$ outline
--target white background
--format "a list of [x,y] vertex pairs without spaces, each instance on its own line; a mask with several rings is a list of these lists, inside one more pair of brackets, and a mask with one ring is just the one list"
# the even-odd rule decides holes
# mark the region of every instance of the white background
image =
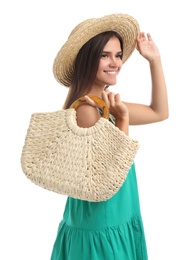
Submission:
[[[189,23],[187,1],[163,1],[137,0],[133,1],[105,0],[86,1],[40,0],[8,0],[0,3],[0,46],[0,114],[1,123],[0,130],[1,168],[0,193],[1,206],[0,221],[0,259],[5,260],[17,259],[22,260],[49,260],[57,229],[63,213],[66,197],[42,189],[31,183],[24,175],[21,169],[20,158],[22,148],[31,113],[36,112],[59,110],[62,106],[67,92],[66,88],[57,83],[52,74],[52,67],[53,59],[75,25],[85,19],[118,12],[127,13],[134,16],[138,21],[142,31],[150,32],[161,52],[168,91],[170,112],[170,118],[163,122],[145,126],[130,127],[130,136],[139,140],[141,145],[135,161],[137,173],[142,213],[147,241],[149,260],[189,260],[189,254],[188,248],[189,218],[188,204],[189,199],[188,176],[189,172],[188,165],[189,128],[188,123],[188,90],[189,85],[188,72],[189,47],[188,27]],[[148,64],[136,51],[123,67],[116,86],[111,90],[121,93],[123,100],[150,104],[150,77]]]

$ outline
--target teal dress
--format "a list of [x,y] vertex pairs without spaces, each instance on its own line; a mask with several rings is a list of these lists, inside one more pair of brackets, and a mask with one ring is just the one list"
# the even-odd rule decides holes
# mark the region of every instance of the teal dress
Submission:
[[148,259],[144,232],[140,209],[137,182],[134,162],[131,168],[124,183],[117,193],[109,200],[102,202],[92,202],[84,201],[68,197],[62,221],[60,223],[51,256],[51,260],[146,260]]

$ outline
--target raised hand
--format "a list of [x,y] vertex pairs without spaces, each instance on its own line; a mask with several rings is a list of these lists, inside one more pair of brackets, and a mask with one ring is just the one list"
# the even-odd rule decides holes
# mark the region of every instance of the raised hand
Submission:
[[136,48],[142,56],[150,62],[157,58],[158,57],[160,57],[160,55],[159,51],[150,34],[149,33],[145,34],[144,32],[141,32],[138,39],[137,40],[137,46]]

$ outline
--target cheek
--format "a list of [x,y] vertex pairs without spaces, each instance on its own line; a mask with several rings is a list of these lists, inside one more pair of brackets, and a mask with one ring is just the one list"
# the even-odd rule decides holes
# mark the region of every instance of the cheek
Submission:
[[105,62],[100,62],[98,67],[97,74],[99,74],[103,72],[106,67],[107,66],[103,63]]
[[107,66],[107,62],[104,60],[100,60],[98,68],[98,70],[102,70]]

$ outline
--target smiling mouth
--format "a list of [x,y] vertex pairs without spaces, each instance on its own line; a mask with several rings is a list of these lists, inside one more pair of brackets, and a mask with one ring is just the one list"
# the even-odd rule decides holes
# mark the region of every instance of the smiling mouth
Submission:
[[114,71],[106,71],[107,74],[112,75],[114,75],[118,72]]

